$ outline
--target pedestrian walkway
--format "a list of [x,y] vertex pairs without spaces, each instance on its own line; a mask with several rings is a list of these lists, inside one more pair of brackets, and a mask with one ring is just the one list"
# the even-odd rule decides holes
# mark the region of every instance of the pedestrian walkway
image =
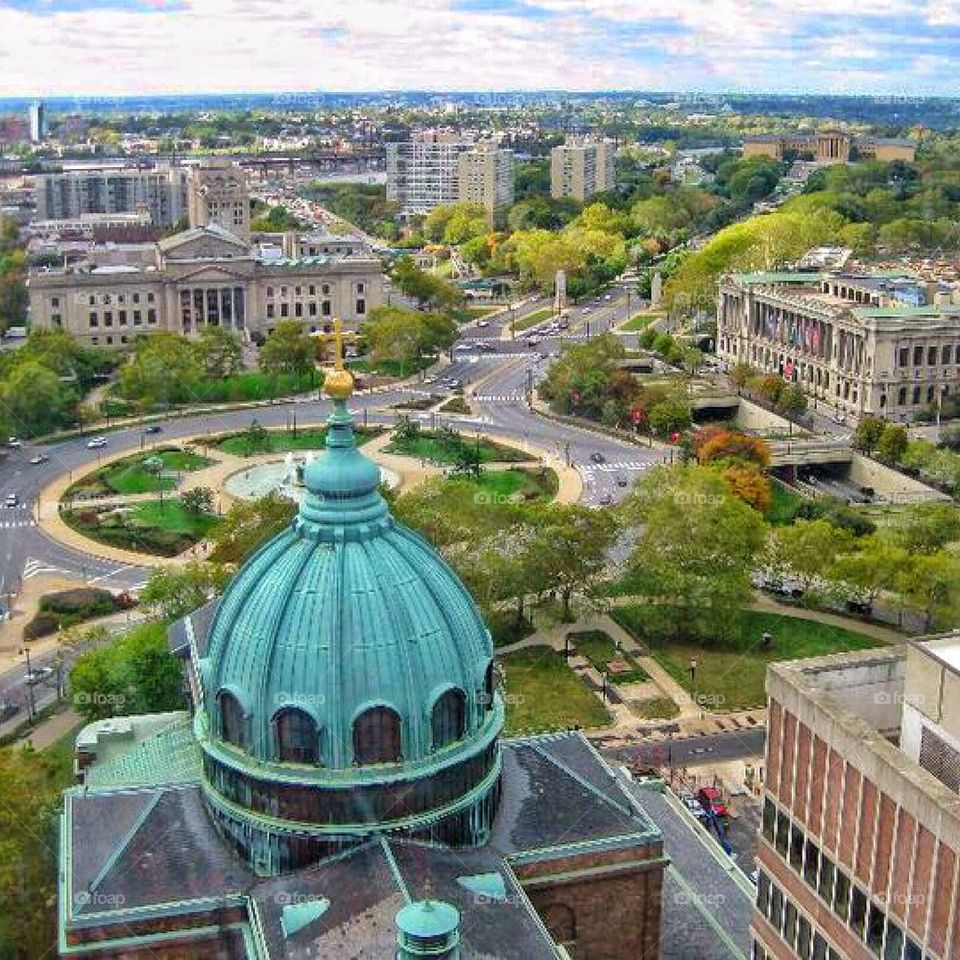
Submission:
[[619,470],[634,471],[643,471],[648,469],[655,464],[650,461],[622,461],[620,462],[610,462],[598,464],[590,462],[580,465],[579,469],[586,473],[605,473],[614,472]]
[[22,736],[17,742],[18,746],[30,745],[34,749],[40,751],[47,749],[81,726],[83,719],[73,708],[68,708],[53,715]]
[[526,395],[520,391],[520,393],[500,394],[474,394],[473,399],[480,402],[515,404],[523,404],[526,400]]

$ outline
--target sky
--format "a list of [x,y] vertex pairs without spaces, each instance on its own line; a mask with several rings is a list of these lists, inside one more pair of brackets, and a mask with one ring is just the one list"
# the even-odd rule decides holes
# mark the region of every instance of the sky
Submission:
[[0,0],[0,96],[109,96],[160,93],[293,91],[618,89],[848,93],[899,96],[959,93],[956,66],[960,59],[960,0]]

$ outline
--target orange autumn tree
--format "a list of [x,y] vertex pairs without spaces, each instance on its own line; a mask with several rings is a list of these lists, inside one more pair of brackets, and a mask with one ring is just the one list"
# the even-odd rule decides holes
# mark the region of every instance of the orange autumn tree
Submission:
[[694,452],[700,465],[713,465],[719,470],[734,495],[762,513],[769,509],[772,498],[770,481],[765,471],[770,462],[770,451],[768,446],[761,438],[724,427],[714,425],[699,431],[694,438]]

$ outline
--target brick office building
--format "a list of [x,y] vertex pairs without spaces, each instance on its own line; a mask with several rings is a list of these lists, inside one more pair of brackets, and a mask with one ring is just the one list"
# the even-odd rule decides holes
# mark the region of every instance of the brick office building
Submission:
[[960,956],[960,654],[960,637],[952,636],[911,642],[908,647],[851,653],[772,665],[766,682],[770,701],[766,791],[758,858],[760,872],[753,928],[755,960],[870,960],[954,960]]

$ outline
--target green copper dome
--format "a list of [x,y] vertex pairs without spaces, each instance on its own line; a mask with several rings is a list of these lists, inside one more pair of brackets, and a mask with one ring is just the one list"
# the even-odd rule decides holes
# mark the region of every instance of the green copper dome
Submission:
[[503,723],[502,705],[493,690],[493,643],[471,596],[443,559],[420,537],[394,520],[379,492],[379,468],[357,449],[344,399],[337,399],[328,426],[326,452],[304,471],[308,494],[292,525],[261,548],[241,568],[223,595],[199,669],[204,702],[197,712],[197,734],[204,751],[208,799],[243,848],[268,873],[291,864],[289,853],[256,850],[260,830],[337,838],[391,828],[450,841],[482,842],[494,809],[500,758],[497,738]]

